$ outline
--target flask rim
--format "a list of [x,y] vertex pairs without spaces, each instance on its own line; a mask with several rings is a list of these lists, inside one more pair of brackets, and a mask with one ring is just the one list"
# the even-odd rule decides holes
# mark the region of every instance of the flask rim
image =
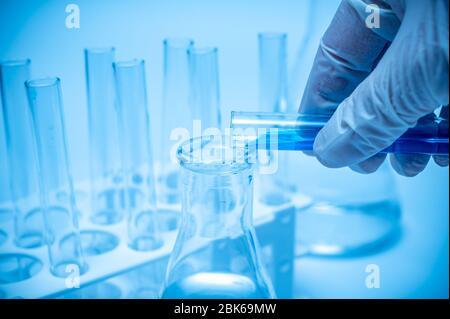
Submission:
[[177,159],[180,166],[194,172],[213,175],[220,175],[237,174],[247,170],[251,170],[253,166],[250,160],[248,147],[245,145],[236,144],[230,136],[224,135],[207,135],[199,137],[192,138],[181,143],[177,150]]

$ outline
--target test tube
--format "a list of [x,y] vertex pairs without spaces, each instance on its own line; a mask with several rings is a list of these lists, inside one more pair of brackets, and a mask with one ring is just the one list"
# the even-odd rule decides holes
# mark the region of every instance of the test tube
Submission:
[[[259,60],[259,110],[267,112],[286,112],[287,108],[287,61],[286,56],[287,34],[280,32],[266,32],[258,34]],[[261,161],[256,178],[255,184],[258,191],[260,201],[268,205],[281,205],[289,200],[286,190],[290,190],[294,187],[288,184],[289,178],[289,174],[288,170],[289,160],[287,154],[280,154],[277,152],[266,151],[265,156],[265,160]]]
[[123,177],[125,184],[124,200],[128,215],[128,245],[133,249],[140,251],[146,251],[159,248],[162,244],[157,222],[156,212],[156,198],[149,130],[149,118],[147,106],[145,71],[145,64],[143,60],[133,60],[113,63],[118,101],[119,131]]
[[189,59],[190,81],[190,106],[194,122],[199,119],[203,129],[221,129],[221,124],[220,97],[219,88],[218,52],[218,48],[211,48],[207,47],[197,48],[194,47],[189,49],[188,53]]
[[303,93],[314,58],[321,36],[325,30],[321,31],[319,26],[324,25],[320,16],[321,11],[320,8],[321,5],[326,5],[328,1],[312,0],[307,0],[305,4],[307,8],[305,18],[303,22],[303,35],[296,51],[295,58],[292,66],[289,71],[288,92],[288,112],[296,112],[301,102],[301,98]]
[[43,219],[40,208],[38,177],[36,164],[37,160],[34,151],[34,141],[32,130],[31,116],[28,107],[25,83],[30,77],[31,61],[28,59],[3,62],[0,66],[0,83],[2,94],[2,105],[4,120],[7,155],[7,164],[9,172],[9,185],[14,207],[14,241],[17,246],[23,248],[34,248],[45,244]]
[[107,48],[85,49],[85,60],[89,125],[90,157],[91,203],[91,219],[93,223],[105,225],[117,223],[121,220],[124,214],[120,201],[120,191],[123,187],[120,177],[120,161],[119,148],[117,143],[118,137],[117,116],[113,67],[115,48],[109,47]]
[[87,265],[84,260],[81,247],[76,210],[76,206],[69,163],[62,105],[60,82],[59,78],[52,77],[30,80],[25,83],[32,119],[32,123],[37,151],[40,193],[40,208],[43,212],[51,273],[58,277],[65,277],[74,270],[81,275],[87,270]]
[[189,128],[193,126],[189,108],[189,74],[188,51],[193,45],[192,39],[176,38],[172,38],[163,40],[164,60],[164,76],[162,122],[162,136],[159,140],[161,152],[159,154],[157,164],[158,183],[157,186],[158,202],[169,204],[178,203],[180,199],[179,169],[176,160],[176,151],[181,141],[188,139],[190,135]]
[[[239,137],[245,138],[250,142],[255,142],[256,148],[289,151],[312,151],[315,137],[327,122],[330,118],[325,115],[310,115],[294,113],[252,112],[232,112],[231,121],[231,128],[238,129],[238,134],[245,133]],[[402,153],[435,155],[444,154],[448,154],[448,120],[443,118],[436,118],[435,120],[417,124],[416,126],[408,130],[391,145],[382,151],[384,153]]]
[[267,32],[258,34],[259,56],[259,110],[265,112],[285,112],[287,108],[287,68],[286,55],[287,33]]
[[[1,226],[2,222],[9,219],[9,217],[12,217],[12,200],[10,192],[9,179],[9,173],[7,165],[7,154],[5,130],[4,122],[3,109],[1,106],[1,97],[0,99],[0,234],[0,247],[5,240],[7,235],[2,236]],[[1,89],[0,94],[1,96]]]

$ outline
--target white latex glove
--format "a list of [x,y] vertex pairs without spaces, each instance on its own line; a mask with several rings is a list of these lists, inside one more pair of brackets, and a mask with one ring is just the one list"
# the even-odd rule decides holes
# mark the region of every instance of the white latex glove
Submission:
[[[415,126],[418,121],[428,121],[434,118],[432,112],[442,105],[441,116],[448,118],[449,93],[448,12],[449,0],[381,0],[366,2],[378,5],[381,13],[380,28],[367,28],[366,19],[370,12],[366,12],[367,4],[361,0],[344,0],[321,41],[305,91],[299,111],[308,114],[333,114],[330,120],[319,133],[314,144],[314,154],[323,165],[334,168],[348,166],[357,171],[367,173],[375,171],[385,159],[386,155],[377,153],[389,146],[409,128]],[[406,176],[414,176],[424,169],[430,158],[425,155],[395,154],[390,156],[392,165],[397,172]],[[448,165],[448,156],[434,156],[435,162],[442,166]]]

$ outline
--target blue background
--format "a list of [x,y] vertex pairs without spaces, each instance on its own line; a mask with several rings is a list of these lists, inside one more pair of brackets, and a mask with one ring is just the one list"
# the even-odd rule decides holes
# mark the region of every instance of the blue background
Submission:
[[[319,14],[312,22],[313,29],[308,33],[311,38],[310,46],[299,55],[299,49],[306,34],[310,4],[307,0],[247,1],[238,0],[216,1],[193,0],[187,1],[154,1],[120,0],[100,1],[84,0],[72,1],[81,9],[81,29],[67,29],[65,8],[69,1],[18,1],[0,0],[0,60],[31,57],[33,77],[56,76],[61,78],[72,168],[75,179],[82,180],[88,177],[88,141],[83,48],[91,46],[116,46],[118,59],[142,58],[146,60],[150,115],[153,136],[159,131],[162,86],[162,40],[166,37],[192,37],[198,45],[211,45],[219,47],[219,59],[222,114],[227,126],[231,110],[256,110],[258,87],[257,33],[263,31],[283,31],[288,33],[289,70],[293,68],[297,58],[301,59],[299,91],[306,79],[321,35],[330,21],[339,3],[335,0],[315,0]],[[440,168],[431,161],[426,170],[416,178],[396,177],[398,191],[403,209],[403,222],[404,235],[402,241],[391,249],[378,254],[356,259],[324,259],[304,258],[297,261],[296,294],[301,297],[410,297],[415,298],[448,297],[448,168]],[[369,263],[379,264],[382,272],[381,289],[367,289],[364,284],[365,266]],[[7,178],[2,174],[0,178],[0,200],[8,199]],[[0,172],[4,172],[5,150],[0,149]],[[157,139],[153,139],[154,148],[158,148]]]

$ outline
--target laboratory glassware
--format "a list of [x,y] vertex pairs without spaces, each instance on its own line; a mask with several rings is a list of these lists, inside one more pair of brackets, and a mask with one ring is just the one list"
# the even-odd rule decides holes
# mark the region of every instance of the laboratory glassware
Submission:
[[164,59],[163,76],[164,76],[162,120],[162,133],[161,138],[157,140],[160,144],[156,170],[158,182],[157,189],[158,201],[167,204],[179,203],[181,190],[179,180],[179,170],[176,159],[176,151],[181,141],[186,140],[190,135],[190,129],[192,126],[191,112],[189,108],[189,74],[188,51],[193,45],[192,39],[178,38],[170,38],[163,41]]
[[119,137],[121,154],[122,176],[125,187],[122,198],[124,202],[127,212],[128,238],[128,245],[133,249],[140,251],[145,251],[159,248],[162,244],[162,239],[160,235],[157,219],[155,184],[150,140],[149,119],[147,104],[146,82],[145,75],[145,61],[136,59],[128,61],[114,62],[114,71],[118,102],[119,128]]
[[266,32],[258,34],[259,60],[259,110],[265,112],[286,112],[287,104],[287,54],[286,50],[287,40],[287,34],[276,32]]
[[[200,121],[201,127],[205,130],[204,135],[216,134],[221,127],[222,122],[221,118],[220,101],[219,71],[218,64],[218,49],[206,47],[193,47],[188,50],[190,82],[190,94],[189,103],[192,114],[193,121]],[[193,136],[196,137],[196,131],[193,127]]]
[[[278,150],[312,151],[315,137],[327,122],[330,117],[323,115],[310,115],[294,113],[246,112],[232,112],[231,121],[231,127],[244,129],[250,139],[252,135],[257,148],[270,149],[274,147]],[[384,153],[394,153],[425,154],[429,155],[448,154],[448,119],[436,118],[435,120],[420,124],[408,130],[390,146],[380,152]]]
[[262,265],[259,249],[252,222],[252,198],[253,190],[252,161],[248,158],[246,150],[234,146],[229,138],[219,135],[213,135],[189,140],[182,144],[178,151],[178,157],[182,170],[183,191],[182,208],[183,215],[182,224],[172,253],[170,257],[164,286],[161,294],[163,298],[274,298],[273,288]]
[[2,94],[2,104],[5,130],[10,192],[13,199],[14,213],[14,242],[18,247],[27,248],[39,247],[45,243],[42,214],[40,208],[39,189],[34,140],[32,129],[31,115],[28,106],[25,83],[30,77],[31,60],[27,59],[3,62],[0,66],[0,82]]
[[325,0],[308,0],[303,4],[306,4],[305,13],[305,18],[302,20],[303,24],[303,34],[297,50],[295,56],[292,67],[289,71],[288,84],[288,112],[296,112],[301,101],[301,97],[307,81],[321,36],[325,30],[327,23],[323,23],[325,19],[319,15],[323,11],[321,6],[329,6],[329,2]]
[[43,213],[46,239],[50,264],[50,270],[55,276],[66,277],[72,271],[82,274],[88,269],[82,252],[78,221],[78,217],[71,175],[67,146],[60,82],[59,78],[50,77],[30,80],[25,83],[32,119],[33,130],[36,143],[36,150],[38,161],[39,184],[40,192],[40,209]]
[[[374,173],[366,175],[354,172],[347,168],[331,169],[324,167],[312,156],[306,155],[302,152],[294,152],[297,156],[291,174],[293,179],[297,181],[300,194],[294,195],[303,197],[305,205],[297,208],[297,255],[307,254],[328,255],[337,256],[367,254],[395,243],[401,235],[401,211],[391,170],[388,164],[384,164]],[[252,144],[261,135],[261,146],[266,147],[265,143],[272,143],[276,149],[312,149],[312,142],[320,127],[326,122],[322,117],[293,114],[259,113],[235,112],[232,116],[232,128],[240,128],[240,134],[245,131],[245,136]]]
[[[287,34],[280,32],[266,32],[258,34],[259,68],[259,110],[267,112],[286,112],[287,108]],[[264,154],[265,158],[260,158],[258,170],[259,174],[256,174],[255,183],[257,190],[258,200],[267,205],[280,205],[289,201],[289,191],[292,187],[287,184],[288,178],[284,178],[287,172],[288,166],[288,154],[281,154],[277,152],[272,152],[269,150]]]
[[118,222],[123,218],[124,212],[120,199],[120,195],[123,188],[122,181],[120,177],[120,158],[118,141],[117,115],[113,64],[115,57],[115,49],[111,47],[86,49],[84,52],[86,75],[88,111],[90,158],[91,207],[91,220],[96,224],[113,224]]
[[[11,196],[10,191],[9,176],[9,172],[7,166],[7,152],[5,130],[4,122],[3,109],[0,104],[0,177],[0,224],[11,218],[13,209]],[[6,237],[0,235],[0,247],[3,240],[1,238],[6,239]],[[0,96],[1,94],[1,87],[0,89]],[[1,97],[0,102],[1,104]]]

